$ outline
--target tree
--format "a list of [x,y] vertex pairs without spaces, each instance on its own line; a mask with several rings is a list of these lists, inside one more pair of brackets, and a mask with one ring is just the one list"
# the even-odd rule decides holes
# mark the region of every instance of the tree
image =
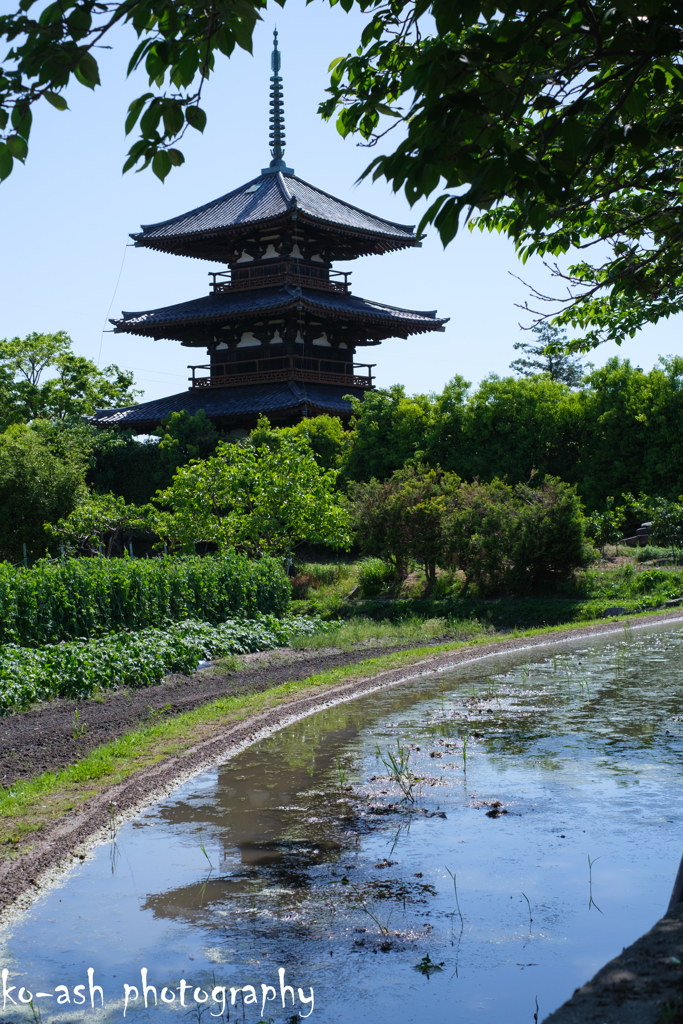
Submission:
[[333,489],[338,472],[319,468],[307,439],[287,437],[273,450],[266,445],[256,447],[248,442],[235,444],[220,442],[214,455],[202,461],[196,460],[179,469],[171,485],[154,499],[155,510],[148,510],[147,521],[149,527],[169,544],[192,551],[197,542],[214,543],[221,550],[235,548],[253,555],[265,552],[283,554],[301,542],[324,543],[334,547],[347,547],[350,542],[350,518]]
[[[0,365],[7,381],[8,397],[16,419],[26,422],[39,418],[54,420],[73,420],[92,415],[97,408],[131,406],[142,392],[133,389],[134,375],[113,364],[101,370],[90,360],[74,354],[72,350],[72,340],[66,332],[60,331],[54,334],[40,334],[35,332],[22,339],[17,337],[0,341]],[[42,375],[49,369],[54,370],[53,376],[41,382]]]
[[511,362],[510,368],[527,377],[539,372],[545,373],[553,380],[561,381],[571,387],[579,385],[583,378],[583,369],[579,359],[566,355],[566,332],[551,324],[535,325],[532,329],[537,339],[536,344],[517,342],[512,346],[516,350],[520,350],[525,354]]
[[304,419],[290,427],[272,427],[266,415],[259,417],[256,428],[250,432],[250,442],[256,446],[266,445],[272,449],[279,446],[283,438],[292,437],[302,437],[308,440],[317,462],[323,469],[338,469],[343,458],[352,445],[352,434],[345,430],[339,418],[324,414],[319,416]]
[[387,389],[380,389],[366,393],[363,401],[351,396],[354,414],[352,446],[348,451],[342,463],[344,475],[352,480],[384,479],[403,466],[408,459],[419,458],[425,449],[429,433],[432,414],[432,401],[427,395],[406,396],[403,385],[395,385]]
[[160,438],[158,446],[161,469],[166,478],[157,485],[164,488],[169,485],[173,476],[180,466],[187,464],[191,459],[205,459],[213,453],[220,440],[225,439],[225,435],[217,429],[201,408],[194,416],[185,410],[174,412],[162,420],[161,425],[155,429],[155,435]]
[[69,109],[62,93],[73,79],[91,90],[100,84],[96,53],[123,24],[132,27],[139,41],[130,58],[128,73],[143,65],[156,92],[147,91],[130,104],[125,125],[126,135],[140,122],[140,137],[130,148],[124,172],[141,163],[141,169],[151,164],[153,172],[163,181],[170,169],[183,163],[183,155],[174,145],[189,126],[203,132],[207,117],[200,104],[204,84],[214,70],[217,55],[230,56],[237,45],[251,53],[252,31],[267,0],[179,0],[59,0],[43,7],[37,16],[30,13],[37,0],[19,0],[18,10],[0,16],[0,38],[12,44],[0,70],[0,181],[11,173],[14,160],[26,160],[34,106],[44,99],[60,112]]
[[447,245],[464,222],[508,235],[523,260],[536,253],[550,260],[579,248],[579,259],[565,271],[553,264],[552,272],[568,285],[559,300],[536,293],[536,301],[550,300],[536,315],[586,330],[584,338],[574,340],[569,348],[586,350],[609,338],[620,343],[644,325],[683,310],[683,259],[681,255],[680,182],[683,171],[683,64],[680,57],[681,7],[667,0],[649,3],[570,0],[561,4],[464,3],[460,0],[356,0],[370,16],[358,51],[334,62],[328,100],[320,108],[326,118],[335,115],[342,135],[356,133],[373,146],[397,124],[405,125],[405,136],[390,153],[376,157],[363,174],[384,178],[413,203],[428,196],[434,199],[419,227],[433,222]]
[[396,581],[402,581],[407,576],[411,557],[424,565],[428,588],[435,584],[437,563],[448,560],[446,533],[449,501],[460,483],[458,476],[417,464],[395,471],[389,479],[382,482],[373,479],[364,484],[354,484],[351,490],[357,541],[364,553],[381,558],[392,565]]
[[125,550],[120,542],[121,534],[127,530],[135,530],[141,519],[140,511],[134,506],[127,505],[123,499],[111,494],[103,495],[91,494],[66,517],[59,520],[56,524],[46,523],[45,528],[48,534],[58,539],[65,539],[90,555],[104,554],[107,558],[111,557],[116,543],[122,555]]
[[75,455],[69,458],[59,458],[40,437],[40,432],[22,424],[9,427],[0,437],[0,502],[3,512],[0,522],[0,558],[16,562],[22,558],[24,543],[31,558],[41,557],[49,545],[49,539],[44,528],[45,522],[54,522],[70,513],[85,497],[87,492],[84,483],[85,463]]
[[671,548],[672,556],[675,562],[676,550],[683,551],[683,496],[679,496],[677,502],[655,497],[651,502],[650,514],[652,522],[650,538],[656,545],[658,543]]
[[43,371],[50,366],[55,364],[58,359],[71,351],[72,341],[66,332],[60,331],[54,334],[44,334],[33,332],[22,339],[17,337],[0,341],[0,358],[10,371],[33,387],[38,388]]

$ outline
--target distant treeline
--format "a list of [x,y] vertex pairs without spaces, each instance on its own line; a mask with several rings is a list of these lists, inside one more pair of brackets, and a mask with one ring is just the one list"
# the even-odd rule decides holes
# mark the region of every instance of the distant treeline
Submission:
[[[283,433],[308,436],[320,466],[338,470],[337,488],[348,492],[352,483],[387,480],[397,469],[416,464],[456,473],[462,481],[488,483],[497,479],[511,486],[541,483],[547,475],[575,485],[587,512],[604,511],[609,496],[619,501],[623,492],[675,499],[683,492],[683,357],[670,357],[647,373],[616,357],[586,375],[576,388],[542,373],[524,377],[490,375],[475,390],[461,377],[455,376],[440,393],[408,396],[402,386],[367,393],[363,402],[353,400],[355,416],[347,430],[337,418],[321,415],[285,429]],[[167,418],[152,439],[137,439],[129,432],[95,430],[81,415],[12,424],[0,436],[0,503],[5,514],[0,522],[0,557],[15,561],[60,551],[57,541],[47,539],[43,525],[68,515],[90,491],[119,495],[132,505],[145,505],[159,489],[167,488],[178,469],[193,459],[207,459],[221,440],[234,440],[215,428],[202,412],[194,416],[182,411]],[[256,443],[276,446],[282,432],[263,419],[251,435]]]
[[[572,388],[543,374],[520,378],[489,376],[475,390],[461,377],[455,376],[440,393],[409,396],[401,385],[367,394],[363,402],[354,402],[356,419],[352,429],[345,431],[338,420],[324,415],[298,424],[293,431],[309,433],[318,458],[328,468],[341,468],[340,487],[348,481],[384,480],[411,459],[457,473],[463,480],[489,482],[497,477],[513,485],[548,475],[576,484],[587,511],[604,508],[606,497],[641,492],[673,499],[683,492],[683,358],[670,357],[646,374],[627,361],[612,357],[604,367],[589,373],[579,388]],[[175,467],[190,457],[206,457],[221,436],[204,417],[177,416],[165,426],[163,443],[142,443],[124,435],[109,438],[97,457],[89,478],[98,491],[112,490],[137,503],[147,500],[158,486],[165,486]],[[255,431],[261,440],[267,440],[269,429],[265,423]]]

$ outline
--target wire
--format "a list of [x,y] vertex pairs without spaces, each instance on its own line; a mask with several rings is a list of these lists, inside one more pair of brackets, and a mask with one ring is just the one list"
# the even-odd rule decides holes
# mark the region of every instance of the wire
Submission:
[[125,242],[124,251],[118,276],[113,294],[110,303],[109,307],[102,326],[99,351],[97,365],[99,367],[101,359],[103,340],[103,335],[105,331],[106,324],[108,320],[121,277],[127,250],[129,243]]

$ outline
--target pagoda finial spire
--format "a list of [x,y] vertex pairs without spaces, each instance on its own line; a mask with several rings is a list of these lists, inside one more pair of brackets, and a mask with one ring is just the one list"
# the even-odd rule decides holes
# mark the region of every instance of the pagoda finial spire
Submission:
[[273,74],[270,80],[270,142],[272,159],[269,167],[262,170],[262,174],[276,173],[280,172],[294,174],[293,169],[287,167],[283,158],[285,145],[284,108],[282,89],[282,79],[280,75],[281,63],[281,54],[278,48],[278,33],[276,27],[273,36],[273,49],[271,57],[271,67]]

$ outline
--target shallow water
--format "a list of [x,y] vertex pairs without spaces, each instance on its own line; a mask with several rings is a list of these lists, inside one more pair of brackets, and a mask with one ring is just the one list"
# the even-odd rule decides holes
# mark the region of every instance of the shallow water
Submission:
[[[203,1022],[220,1017],[225,986],[228,1020],[290,1022],[299,1014],[326,1022],[484,1021],[499,1024],[541,1021],[602,965],[651,926],[666,910],[682,849],[683,630],[668,626],[487,659],[359,699],[295,724],[190,783],[119,830],[114,843],[100,847],[0,937],[0,966],[7,969],[12,999],[33,994],[33,1007],[5,1004],[2,1021],[77,1021],[150,1020],[173,1013]],[[411,798],[403,800],[378,754],[398,753],[397,740],[415,777]],[[88,969],[104,995],[105,1008],[91,1009]],[[146,1010],[140,989],[143,967],[161,1005],[149,991]],[[283,1011],[278,969],[294,990]],[[425,975],[414,969],[427,958],[442,970]],[[187,982],[181,1007],[180,978]]]

